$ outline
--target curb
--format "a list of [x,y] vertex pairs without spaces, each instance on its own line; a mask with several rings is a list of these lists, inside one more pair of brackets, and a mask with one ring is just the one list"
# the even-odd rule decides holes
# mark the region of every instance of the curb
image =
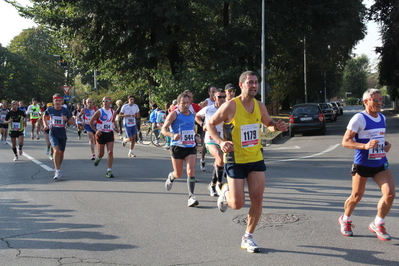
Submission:
[[261,143],[264,147],[268,146],[272,144],[276,144],[277,142],[277,141],[281,140],[284,136],[288,134],[288,130],[287,132],[281,132],[273,138],[269,139],[261,139]]

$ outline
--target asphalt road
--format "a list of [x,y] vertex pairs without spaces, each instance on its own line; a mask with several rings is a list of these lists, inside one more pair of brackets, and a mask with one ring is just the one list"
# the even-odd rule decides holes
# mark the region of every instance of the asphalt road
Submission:
[[[210,197],[206,187],[211,177],[212,157],[207,155],[207,172],[201,172],[197,164],[197,175],[196,195],[200,206],[193,208],[187,207],[187,186],[185,178],[176,181],[171,191],[165,191],[164,184],[167,174],[172,170],[168,151],[156,147],[137,145],[135,149],[136,158],[127,158],[128,147],[123,147],[118,140],[115,145],[114,179],[105,179],[106,163],[104,159],[97,168],[92,163],[87,138],[78,139],[75,131],[68,132],[68,143],[62,168],[63,180],[53,181],[53,165],[46,155],[43,135],[39,141],[26,138],[25,155],[14,163],[10,145],[0,144],[0,265],[191,265],[399,265],[399,226],[398,207],[395,203],[386,221],[387,231],[392,235],[392,241],[381,242],[367,228],[376,213],[376,205],[380,195],[379,189],[372,180],[368,183],[366,193],[353,214],[354,237],[345,237],[340,234],[337,220],[343,211],[343,203],[349,195],[351,182],[349,172],[354,151],[343,148],[340,144],[347,123],[356,110],[346,107],[344,115],[338,117],[338,122],[328,123],[326,136],[311,135],[286,138],[264,149],[267,166],[263,216],[253,237],[263,251],[255,255],[240,249],[240,241],[245,229],[245,217],[248,211],[248,206],[236,211],[229,209],[224,213],[219,212],[216,206],[216,198]],[[391,168],[397,179],[399,154],[398,147],[399,117],[389,114],[387,139],[394,144],[388,156]]]

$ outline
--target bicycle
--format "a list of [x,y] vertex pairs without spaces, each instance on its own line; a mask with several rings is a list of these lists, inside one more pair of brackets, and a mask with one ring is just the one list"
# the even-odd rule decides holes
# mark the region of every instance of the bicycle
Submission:
[[150,145],[151,143],[151,134],[152,130],[151,128],[151,124],[148,119],[146,122],[145,120],[141,126],[141,129],[137,133],[138,142],[144,145]]
[[155,146],[156,146],[160,147],[165,145],[166,143],[166,137],[162,134],[161,130],[162,129],[158,127],[151,131],[151,143]]

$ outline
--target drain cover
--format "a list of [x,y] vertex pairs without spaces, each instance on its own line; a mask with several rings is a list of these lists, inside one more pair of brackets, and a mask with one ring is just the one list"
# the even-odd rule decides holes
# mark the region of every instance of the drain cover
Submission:
[[[266,213],[268,214],[262,214],[259,220],[258,225],[258,226],[267,227],[271,227],[282,226],[285,224],[295,223],[304,220],[310,220],[310,218],[307,218],[305,215],[289,214],[288,214]],[[247,215],[241,215],[234,218],[233,221],[238,224],[245,225],[247,224]]]

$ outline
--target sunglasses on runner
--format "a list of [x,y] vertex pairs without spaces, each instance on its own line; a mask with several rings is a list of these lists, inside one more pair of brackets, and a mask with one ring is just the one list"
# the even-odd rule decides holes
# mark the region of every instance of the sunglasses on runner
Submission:
[[370,98],[370,100],[372,100],[374,102],[381,102],[384,100],[381,98],[376,98],[378,97],[374,98]]

